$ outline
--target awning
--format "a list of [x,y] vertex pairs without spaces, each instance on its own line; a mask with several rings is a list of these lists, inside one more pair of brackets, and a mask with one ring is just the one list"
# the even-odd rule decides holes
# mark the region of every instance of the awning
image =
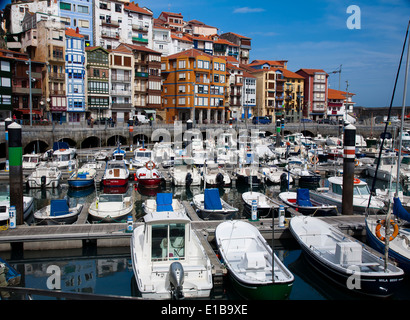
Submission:
[[[30,110],[28,109],[17,109],[13,111],[17,112],[21,112],[23,114],[30,114]],[[41,110],[32,110],[32,114],[42,114]]]
[[147,113],[156,113],[156,110],[144,110],[146,114]]

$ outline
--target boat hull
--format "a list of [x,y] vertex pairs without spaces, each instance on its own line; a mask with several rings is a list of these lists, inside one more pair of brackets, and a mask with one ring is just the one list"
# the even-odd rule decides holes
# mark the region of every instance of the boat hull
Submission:
[[128,178],[124,178],[120,179],[103,179],[103,186],[108,187],[118,187],[125,186],[128,182]]
[[230,272],[230,279],[237,293],[244,298],[250,300],[284,300],[288,298],[292,290],[293,282],[285,283],[278,283],[262,284],[258,285],[245,283],[237,278]]
[[94,179],[74,179],[70,180],[69,178],[68,183],[68,185],[72,188],[86,188],[92,186],[94,183]]
[[154,178],[152,179],[138,179],[138,184],[143,187],[148,188],[156,188],[161,184],[162,180],[163,179]]
[[302,246],[303,252],[309,263],[318,271],[323,275],[347,290],[366,295],[378,297],[389,297],[397,291],[398,286],[404,280],[403,275],[391,276],[372,276],[360,275],[360,289],[349,289],[346,284],[350,282],[351,274],[342,273],[337,270],[332,268],[322,260],[316,258],[311,252],[311,250]]

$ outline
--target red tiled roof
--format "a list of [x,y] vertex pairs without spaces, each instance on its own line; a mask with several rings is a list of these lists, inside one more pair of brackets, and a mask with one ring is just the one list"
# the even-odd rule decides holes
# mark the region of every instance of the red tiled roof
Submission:
[[237,45],[227,40],[223,39],[217,39],[219,40],[214,40],[214,43],[221,44],[226,44],[232,46],[239,47],[239,45]]
[[240,35],[232,32],[229,32],[229,33],[234,35],[240,38],[245,39],[251,39],[251,38]]
[[[337,100],[345,100],[347,92],[342,91],[328,88],[328,99]],[[352,95],[356,95],[353,93],[349,92],[349,96]]]
[[[160,55],[161,55],[161,53],[148,48],[143,46],[129,44],[125,43],[121,43],[117,48],[121,47],[122,46],[128,47],[128,49],[139,51],[147,52],[150,53],[154,53]],[[121,50],[123,50],[122,47]]]
[[135,12],[143,14],[150,15],[152,16],[153,14],[147,10],[144,9],[138,6],[138,3],[130,2],[124,4],[124,10],[132,11]]
[[213,56],[205,53],[202,51],[195,49],[189,49],[179,53],[171,55],[166,58],[171,59],[175,59],[181,57],[191,57],[195,58],[199,56],[205,56],[211,58],[213,58]]
[[313,75],[318,72],[320,73],[324,73],[327,74],[324,70],[320,69],[307,69],[303,68],[297,71],[303,71],[308,74],[311,75]]
[[70,28],[66,28],[65,33],[66,36],[68,36],[80,38],[84,38],[84,36],[76,32],[76,30]]

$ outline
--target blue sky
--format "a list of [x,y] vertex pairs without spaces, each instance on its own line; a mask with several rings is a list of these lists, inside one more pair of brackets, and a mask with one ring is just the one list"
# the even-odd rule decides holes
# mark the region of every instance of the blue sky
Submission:
[[[157,0],[153,1],[138,2],[141,6],[145,6],[153,10],[156,19],[162,11],[181,13],[186,21],[195,19],[218,28],[222,32],[233,32],[252,38],[251,60],[259,59],[274,60],[288,60],[288,70],[295,71],[304,68],[315,68],[322,69],[329,73],[336,70],[342,65],[340,89],[346,91],[346,80],[349,85],[348,90],[356,94],[355,99],[356,105],[370,107],[389,106],[407,26],[410,16],[410,0],[341,1],[337,0],[252,1],[212,0],[195,1],[179,0]],[[361,29],[348,29],[346,21],[353,14],[345,12],[350,5],[359,6]],[[393,105],[402,106],[404,84],[403,81],[406,58],[403,59],[400,80]],[[329,82],[330,88],[339,89],[339,74],[330,74]],[[406,100],[406,105],[410,106],[410,91]]]

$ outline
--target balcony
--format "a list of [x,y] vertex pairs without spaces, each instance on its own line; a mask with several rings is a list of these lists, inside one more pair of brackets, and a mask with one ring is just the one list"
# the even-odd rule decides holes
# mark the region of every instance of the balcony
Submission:
[[130,111],[132,108],[132,104],[130,103],[112,103],[111,108],[113,110],[125,110]]
[[65,73],[58,73],[50,72],[49,75],[49,79],[52,80],[60,80],[64,81],[65,79]]
[[66,91],[64,90],[50,90],[50,95],[55,96],[64,96],[66,95]]
[[146,39],[138,37],[133,36],[132,39],[133,42],[144,43],[144,44],[148,44],[148,39]]
[[102,26],[109,27],[117,28],[119,27],[119,23],[116,21],[102,21]]
[[135,77],[144,78],[148,78],[149,74],[146,72],[136,72],[135,75]]
[[64,55],[62,54],[60,54],[56,55],[54,54],[50,56],[49,59],[50,63],[52,61],[59,62],[63,62],[65,63]]
[[139,25],[132,24],[132,29],[133,31],[148,32],[148,27],[144,27]]
[[130,89],[128,90],[119,89],[115,90],[111,89],[113,90],[110,90],[110,94],[112,95],[119,96],[131,96],[131,91]]
[[115,39],[119,39],[119,34],[118,32],[114,32],[102,31],[101,37],[102,36],[104,38]]
[[[29,94],[29,88],[15,87],[12,88],[12,93],[17,94]],[[42,89],[40,88],[41,89],[36,88],[32,88],[32,90],[31,90],[33,95],[37,95],[42,94]]]
[[125,82],[123,81],[130,82],[131,80],[131,76],[127,75],[112,75],[111,77],[111,81],[116,81]]

